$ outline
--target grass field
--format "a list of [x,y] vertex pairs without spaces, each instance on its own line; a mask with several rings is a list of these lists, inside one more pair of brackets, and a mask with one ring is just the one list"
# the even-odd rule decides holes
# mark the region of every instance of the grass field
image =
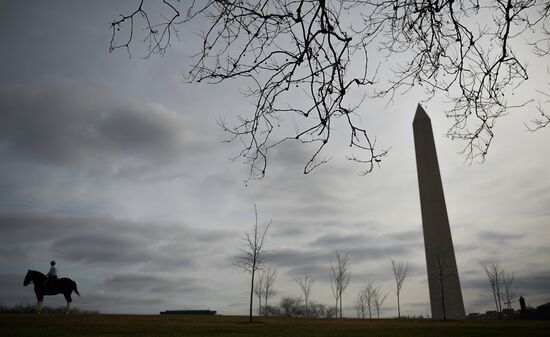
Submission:
[[418,336],[428,337],[455,336],[473,336],[546,337],[550,336],[550,321],[470,321],[436,322],[428,320],[394,320],[320,319],[311,320],[301,319],[265,318],[251,324],[246,323],[246,317],[238,316],[186,316],[134,315],[98,315],[26,314],[0,314],[0,336],[5,337],[26,336],[30,337],[51,336],[59,337],[70,336],[110,336],[114,337],[127,336],[137,337],[142,336],[250,336],[258,337],[265,336],[362,336],[385,337]]

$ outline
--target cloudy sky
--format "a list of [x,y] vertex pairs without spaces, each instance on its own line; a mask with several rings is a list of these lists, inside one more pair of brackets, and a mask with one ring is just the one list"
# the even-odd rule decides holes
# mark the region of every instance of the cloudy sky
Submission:
[[[419,96],[413,94],[396,98],[393,103],[367,101],[361,109],[380,145],[392,150],[373,175],[359,176],[361,168],[345,159],[346,149],[336,142],[330,150],[331,162],[308,175],[302,173],[309,149],[289,143],[272,152],[266,178],[246,184],[247,166],[229,159],[239,152],[238,144],[223,143],[226,136],[215,122],[222,117],[229,121],[251,109],[250,101],[240,95],[241,81],[223,85],[189,84],[182,81],[196,47],[192,26],[183,29],[178,43],[164,56],[144,60],[137,50],[131,59],[125,52],[109,54],[109,24],[117,14],[132,10],[135,1],[80,1],[30,2],[0,1],[0,39],[2,43],[0,91],[0,304],[35,303],[32,289],[21,285],[28,268],[47,272],[51,258],[57,260],[60,274],[75,280],[82,295],[73,302],[78,308],[118,313],[154,313],[168,309],[211,309],[223,314],[246,314],[248,277],[234,263],[244,236],[254,222],[254,204],[258,206],[260,226],[272,221],[266,245],[266,262],[277,269],[277,298],[300,295],[293,278],[307,272],[316,279],[311,296],[318,303],[333,304],[329,275],[335,249],[350,254],[352,281],[343,298],[346,315],[354,316],[353,303],[359,288],[370,278],[390,293],[382,314],[388,317],[396,314],[396,300],[392,292],[390,258],[409,262],[411,273],[404,286],[401,301],[403,314],[430,314],[411,122]],[[460,143],[444,138],[449,122],[444,118],[439,100],[423,104],[431,116],[467,312],[491,310],[493,303],[482,265],[494,261],[515,274],[518,295],[523,295],[529,304],[538,305],[550,301],[550,128],[530,134],[524,125],[537,116],[534,107],[518,110],[500,119],[495,130],[497,134],[485,164],[464,165]],[[536,80],[517,95],[530,95],[546,78]],[[546,64],[533,60],[534,74],[545,76]],[[46,305],[60,305],[64,302],[60,296],[46,299]]]

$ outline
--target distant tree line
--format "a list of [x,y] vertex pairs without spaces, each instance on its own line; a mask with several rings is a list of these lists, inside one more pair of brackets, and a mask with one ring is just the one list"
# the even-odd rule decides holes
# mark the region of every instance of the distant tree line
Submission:
[[[284,296],[275,306],[268,301],[278,294],[274,286],[278,272],[273,267],[265,265],[264,261],[265,251],[264,246],[271,221],[261,229],[258,224],[258,210],[254,204],[255,221],[250,231],[244,233],[244,246],[235,263],[250,275],[249,322],[253,320],[253,306],[254,294],[257,299],[257,315],[264,316],[304,317],[320,318],[343,317],[343,296],[351,281],[350,260],[349,254],[335,251],[335,260],[330,265],[330,284],[334,299],[334,306],[325,305],[311,300],[312,290],[315,281],[313,277],[306,273],[294,278],[302,297]],[[512,303],[516,297],[516,288],[514,284],[514,274],[503,269],[499,263],[490,263],[483,266],[489,282],[497,313],[502,317],[503,313],[512,313]],[[379,318],[382,307],[386,301],[388,294],[372,280],[366,280],[365,284],[359,290],[353,306],[358,318]],[[407,262],[390,259],[392,272],[395,283],[391,289],[396,296],[397,312],[397,317],[401,319],[401,292],[410,270]],[[447,276],[447,260],[439,258],[435,269],[437,278],[440,282],[443,290],[443,283]],[[445,306],[445,297],[442,290],[441,298],[443,309]],[[443,311],[443,320],[447,315]]]
[[[331,287],[335,299],[334,306],[327,305],[313,301],[311,297],[313,285],[315,281],[312,276],[306,273],[299,277],[294,278],[301,293],[302,297],[288,296],[282,297],[278,304],[269,304],[268,300],[277,294],[274,285],[276,279],[277,271],[270,266],[264,266],[256,275],[254,292],[258,300],[257,316],[294,317],[327,318],[343,318],[343,294],[350,283],[351,275],[349,268],[349,255],[335,251],[336,263],[331,266]],[[388,295],[382,288],[370,279],[359,291],[354,305],[358,318],[380,318],[380,313]],[[398,297],[408,272],[408,264],[392,260],[392,270],[397,273],[397,282],[394,291]],[[400,309],[398,309],[398,317],[400,317]],[[399,266],[397,269],[393,268]]]
[[[335,261],[330,266],[330,284],[335,301],[333,307],[318,303],[311,300],[312,288],[315,281],[312,276],[306,273],[294,279],[303,297],[283,297],[277,305],[270,305],[269,300],[277,294],[274,285],[277,276],[277,272],[273,267],[265,265],[264,259],[265,255],[265,243],[268,230],[272,222],[268,222],[263,229],[258,226],[258,211],[256,205],[254,205],[255,220],[250,231],[244,233],[244,244],[236,261],[236,265],[250,275],[249,308],[249,322],[253,321],[253,308],[254,294],[257,299],[259,316],[313,317],[343,317],[343,295],[350,283],[351,277],[349,254],[335,251]],[[355,305],[358,317],[365,318],[367,313],[369,318],[373,318],[373,314],[376,310],[376,317],[380,319],[380,312],[388,294],[383,292],[380,286],[376,286],[374,281],[367,281],[366,285],[359,292]],[[397,298],[398,317],[401,317],[400,302],[401,290],[409,273],[408,263],[390,259],[393,275],[396,283],[393,290]]]
[[298,317],[321,318],[331,318],[336,317],[336,308],[332,306],[328,306],[324,304],[310,301],[306,307],[304,299],[297,297],[286,296],[281,298],[278,305],[271,305],[264,308],[262,313],[266,316],[277,317]]

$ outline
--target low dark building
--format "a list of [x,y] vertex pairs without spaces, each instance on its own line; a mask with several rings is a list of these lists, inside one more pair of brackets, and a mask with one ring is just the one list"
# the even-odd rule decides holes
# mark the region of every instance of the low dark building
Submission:
[[[549,302],[536,307],[536,309],[528,306],[525,306],[525,304],[522,304],[521,314],[521,318],[524,319],[550,320],[550,302]],[[521,302],[525,303],[525,301],[522,296],[520,299],[520,304]]]
[[207,310],[167,310],[159,313],[162,315],[215,315],[217,311]]

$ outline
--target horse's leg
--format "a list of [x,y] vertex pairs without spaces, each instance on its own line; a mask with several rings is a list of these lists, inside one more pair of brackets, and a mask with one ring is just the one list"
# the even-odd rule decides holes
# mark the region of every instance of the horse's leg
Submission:
[[37,298],[37,313],[40,314],[41,312],[43,300],[43,295],[38,295],[36,296]]
[[66,305],[65,313],[68,314],[69,314],[70,304],[72,302],[71,293],[69,292],[70,293],[65,293],[64,296],[66,300],[67,304]]

